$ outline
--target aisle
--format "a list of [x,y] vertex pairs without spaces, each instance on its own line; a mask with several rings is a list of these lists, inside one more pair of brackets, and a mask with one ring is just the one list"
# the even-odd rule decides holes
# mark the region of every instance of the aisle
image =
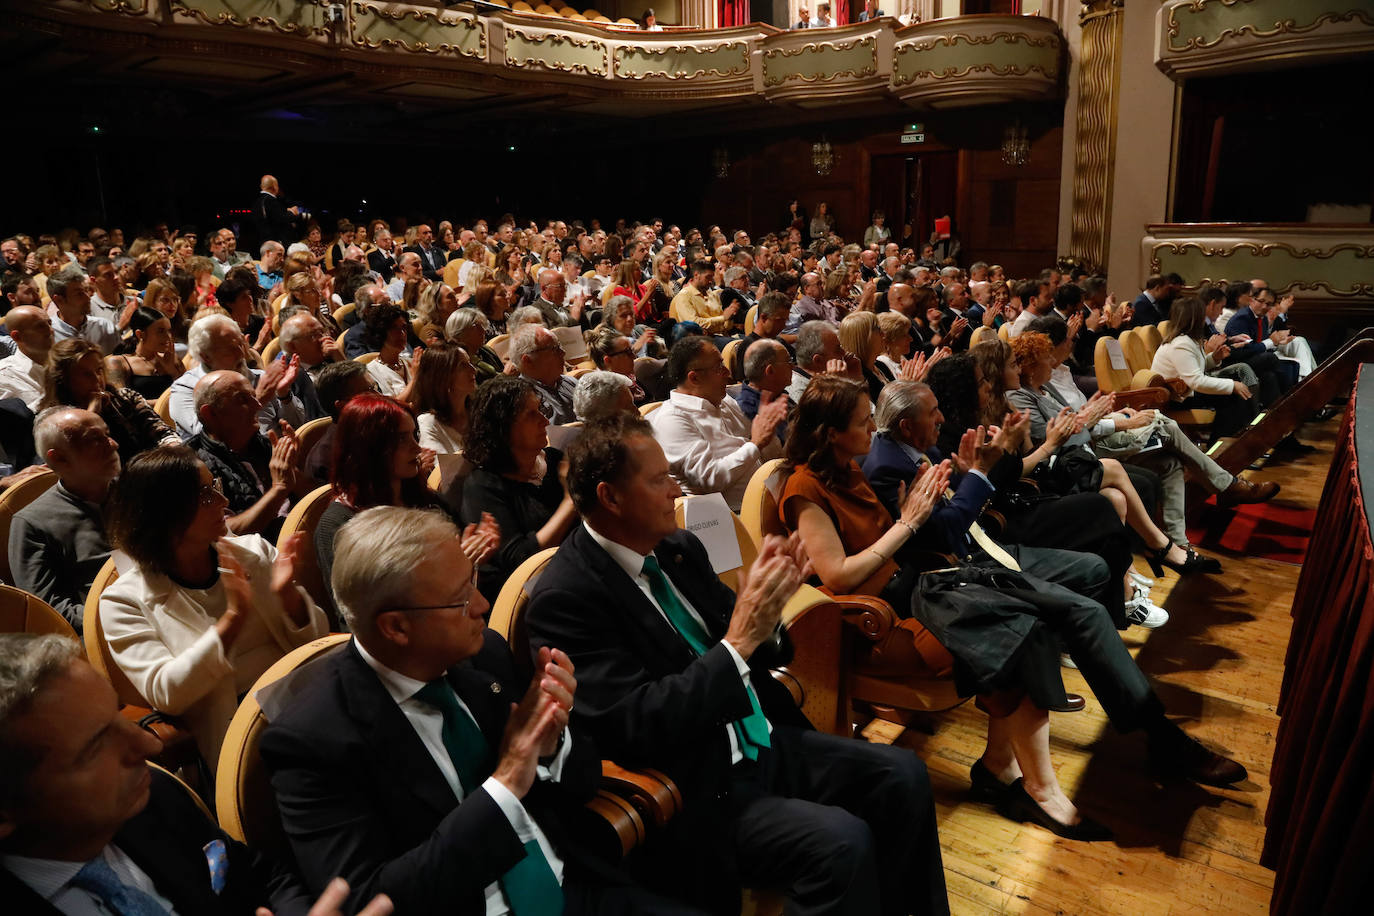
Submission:
[[[1066,688],[1089,698],[1085,712],[1052,715],[1052,747],[1060,781],[1074,802],[1117,832],[1116,842],[1089,844],[1061,840],[1046,830],[1007,822],[988,806],[967,801],[968,767],[981,753],[986,719],[971,703],[938,717],[935,736],[908,730],[897,743],[914,748],[927,762],[935,789],[951,904],[954,914],[1016,913],[1127,914],[1267,913],[1274,874],[1259,865],[1278,697],[1291,621],[1288,614],[1300,567],[1275,560],[1239,557],[1217,551],[1225,572],[1184,582],[1171,572],[1156,584],[1153,598],[1171,612],[1170,624],[1153,632],[1134,627],[1123,635],[1144,671],[1152,678],[1172,717],[1194,736],[1246,764],[1251,779],[1228,791],[1185,784],[1162,790],[1146,773],[1144,737],[1115,734],[1077,671],[1064,670]],[[1246,474],[1255,480],[1279,480],[1283,489],[1276,501],[1298,511],[1316,508],[1340,420],[1305,427],[1301,437],[1319,448],[1313,455]],[[1137,569],[1148,574],[1144,560],[1137,559]]]

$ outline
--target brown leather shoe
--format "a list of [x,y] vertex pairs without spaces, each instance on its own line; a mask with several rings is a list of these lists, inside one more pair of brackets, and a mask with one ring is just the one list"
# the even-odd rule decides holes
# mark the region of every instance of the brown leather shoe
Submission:
[[1067,700],[1066,703],[1060,706],[1052,706],[1048,709],[1053,712],[1068,713],[1082,711],[1086,705],[1085,699],[1080,695],[1073,693],[1066,693]]
[[1217,505],[1222,506],[1259,503],[1269,500],[1279,492],[1280,486],[1275,482],[1267,481],[1256,484],[1237,475],[1230,486],[1225,490],[1217,494]]

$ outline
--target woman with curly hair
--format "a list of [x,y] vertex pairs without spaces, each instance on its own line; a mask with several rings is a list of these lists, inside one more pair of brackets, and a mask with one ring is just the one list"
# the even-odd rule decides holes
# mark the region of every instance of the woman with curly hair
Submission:
[[578,518],[565,486],[566,466],[561,452],[548,446],[546,430],[549,425],[534,387],[522,378],[500,376],[481,385],[469,403],[469,428],[465,437],[465,455],[475,468],[463,487],[461,519],[470,523],[488,513],[496,519],[503,534],[503,543],[483,568],[480,586],[483,594],[493,598],[518,565],[541,549],[560,545]]
[[150,404],[133,387],[119,388],[107,384],[104,359],[99,347],[81,338],[72,338],[55,343],[49,352],[45,375],[45,394],[39,410],[62,405],[83,408],[100,416],[117,444],[122,462],[126,464],[140,453],[158,446],[180,444],[181,440],[161,419]]
[[414,382],[411,366],[413,355],[406,353],[410,324],[405,311],[388,303],[375,308],[366,316],[364,339],[369,352],[376,352],[378,356],[367,364],[367,371],[382,393],[409,403]]

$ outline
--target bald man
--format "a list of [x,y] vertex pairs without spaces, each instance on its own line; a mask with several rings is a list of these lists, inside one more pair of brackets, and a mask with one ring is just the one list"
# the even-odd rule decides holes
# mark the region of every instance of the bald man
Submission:
[[254,211],[254,215],[259,242],[276,241],[284,244],[296,241],[302,233],[297,229],[302,210],[297,206],[287,207],[280,198],[280,189],[276,177],[264,174],[260,180],[260,193]]
[[18,350],[12,355],[0,360],[0,398],[20,398],[31,411],[35,411],[44,394],[45,365],[54,340],[54,331],[46,313],[36,306],[21,306],[11,310],[5,317],[4,326]]

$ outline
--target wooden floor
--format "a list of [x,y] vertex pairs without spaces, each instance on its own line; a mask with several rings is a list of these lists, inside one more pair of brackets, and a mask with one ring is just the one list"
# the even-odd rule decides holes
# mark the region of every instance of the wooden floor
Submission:
[[[1153,598],[1172,614],[1169,624],[1151,632],[1135,626],[1122,635],[1175,719],[1194,737],[1246,764],[1251,778],[1229,791],[1184,784],[1161,788],[1147,775],[1144,737],[1114,733],[1078,671],[1064,669],[1065,688],[1088,698],[1086,711],[1052,715],[1051,742],[1059,780],[1075,804],[1116,831],[1115,842],[1085,843],[1062,840],[1045,830],[1004,820],[991,807],[967,800],[968,768],[982,751],[986,719],[971,703],[937,718],[934,736],[908,729],[896,742],[914,749],[927,762],[935,791],[950,901],[954,913],[1179,914],[1261,914],[1268,911],[1274,874],[1259,864],[1269,792],[1268,775],[1277,720],[1275,713],[1291,623],[1289,611],[1299,572],[1297,565],[1219,554],[1225,573],[1182,581],[1172,572],[1156,584]],[[1245,474],[1255,480],[1275,479],[1283,485],[1278,500],[1312,509],[1318,503],[1339,425],[1339,419],[1304,427],[1301,438],[1318,447],[1317,453]],[[1148,574],[1144,561],[1137,558],[1137,569]]]

